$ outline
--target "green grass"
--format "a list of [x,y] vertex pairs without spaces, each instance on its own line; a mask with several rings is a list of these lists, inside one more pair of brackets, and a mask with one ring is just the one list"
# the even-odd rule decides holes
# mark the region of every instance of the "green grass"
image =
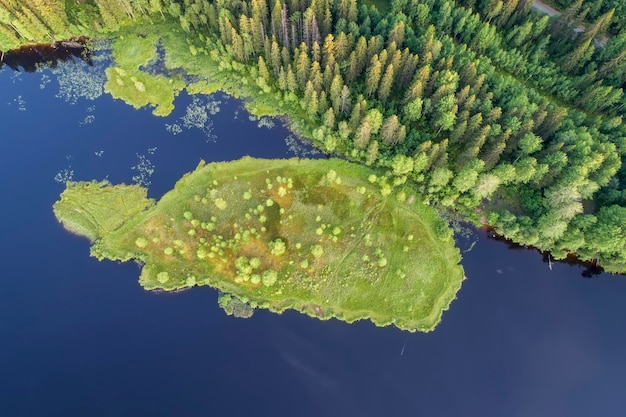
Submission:
[[147,198],[147,190],[137,185],[120,185],[113,187],[107,182],[70,182],[54,206],[54,214],[68,231],[87,237],[92,241],[108,234],[117,229],[131,218],[154,204],[154,200]]
[[[100,238],[92,248],[92,254],[101,259],[123,260],[138,259],[144,264],[139,283],[147,289],[174,290],[199,285],[209,285],[255,306],[278,312],[291,308],[321,319],[335,317],[348,322],[367,318],[380,326],[392,324],[409,331],[431,331],[456,295],[464,277],[459,254],[444,222],[408,188],[400,188],[383,197],[380,181],[370,169],[340,160],[265,160],[246,158],[238,161],[203,165],[184,177],[156,205],[129,218],[117,229],[98,228]],[[90,192],[79,198],[85,185],[70,183],[65,195],[74,195],[73,199],[63,198],[55,206],[55,213],[64,225],[77,223],[75,207],[80,207],[83,217],[99,219],[111,209],[104,204],[90,204]],[[103,185],[103,189],[126,187]]]
[[154,74],[141,70],[142,66],[146,66],[158,59],[157,45],[161,38],[158,34],[143,30],[141,35],[128,33],[121,35],[112,43],[112,55],[117,66],[112,66],[106,69],[107,81],[104,87],[106,92],[116,99],[121,99],[136,108],[140,108],[149,105],[154,107],[153,114],[157,116],[167,116],[174,110],[174,99],[185,86],[185,82],[177,77],[170,77],[160,74]]

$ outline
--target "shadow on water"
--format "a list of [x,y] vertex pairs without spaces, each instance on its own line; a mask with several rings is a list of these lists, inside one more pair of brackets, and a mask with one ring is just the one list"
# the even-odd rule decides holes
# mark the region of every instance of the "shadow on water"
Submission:
[[84,37],[72,38],[68,40],[49,43],[29,44],[16,49],[5,51],[0,51],[0,69],[2,69],[5,65],[16,71],[20,71],[20,67],[24,72],[34,72],[43,65],[52,68],[56,67],[59,62],[73,61],[76,57],[92,66],[92,50],[87,46],[88,38]]
[[566,264],[572,266],[580,266],[584,268],[581,274],[584,278],[590,279],[603,273],[604,271],[602,267],[598,265],[596,261],[584,261],[579,259],[573,254],[568,254],[566,258],[561,260],[555,260],[550,253],[530,246],[526,246],[518,244],[496,233],[493,228],[486,226],[482,226],[487,238],[505,243],[510,250],[528,250],[535,251],[541,254],[543,262],[549,265],[550,269],[552,263]]

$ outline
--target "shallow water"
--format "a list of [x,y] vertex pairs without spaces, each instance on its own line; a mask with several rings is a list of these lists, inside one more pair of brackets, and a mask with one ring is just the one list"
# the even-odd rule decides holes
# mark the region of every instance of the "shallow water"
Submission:
[[[248,154],[258,157],[293,157],[286,140],[290,133],[277,122],[275,128],[257,127],[237,101],[218,94],[199,103],[184,95],[178,98],[175,113],[167,118],[153,117],[148,109],[138,111],[104,94],[92,100],[77,96],[65,83],[59,99],[58,75],[46,71],[22,75],[6,70],[0,72],[0,165],[2,205],[0,221],[1,272],[0,277],[0,416],[205,416],[209,415],[260,416],[598,416],[619,415],[626,407],[623,378],[626,373],[626,328],[620,321],[626,314],[626,279],[604,275],[589,280],[581,277],[582,268],[554,263],[551,271],[536,251],[512,250],[477,231],[463,247],[478,239],[462,261],[468,278],[435,333],[408,335],[393,328],[377,328],[367,321],[350,325],[334,320],[323,322],[292,312],[278,315],[259,310],[247,321],[226,316],[217,306],[215,291],[203,287],[176,294],[156,294],[143,291],[138,284],[138,265],[99,262],[88,256],[88,241],[67,234],[53,217],[51,206],[63,188],[63,179],[86,180],[108,178],[112,183],[139,181],[149,185],[150,196],[159,197],[200,161],[232,160]],[[197,105],[214,111],[218,99],[220,111],[205,120],[197,118]],[[88,97],[98,96],[95,84]]]

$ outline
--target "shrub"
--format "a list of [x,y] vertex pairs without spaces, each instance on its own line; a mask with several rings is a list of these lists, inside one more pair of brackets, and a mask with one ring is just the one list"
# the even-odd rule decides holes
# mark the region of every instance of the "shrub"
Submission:
[[270,269],[263,272],[262,277],[262,281],[265,286],[269,287],[275,284],[277,280],[278,276],[276,271]]

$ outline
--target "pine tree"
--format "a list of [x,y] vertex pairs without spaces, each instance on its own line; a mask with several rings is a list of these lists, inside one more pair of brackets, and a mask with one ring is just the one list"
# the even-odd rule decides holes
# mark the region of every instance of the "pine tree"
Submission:
[[380,63],[383,68],[387,65],[387,61],[388,57],[389,54],[387,49],[383,49],[378,56],[378,59]]
[[328,102],[326,91],[320,91],[318,103],[319,101],[318,112],[320,114],[324,114],[330,107],[329,103]]
[[371,36],[367,44],[367,48],[365,57],[363,61],[364,64],[371,61],[374,55],[376,55],[382,51],[382,42],[379,37],[375,36]]
[[321,49],[319,43],[316,41],[314,41],[311,48],[311,59],[319,63],[321,60]]
[[487,19],[487,23],[489,23],[495,18],[499,16],[502,11],[504,5],[502,0],[490,0],[485,6],[482,11],[485,15]]
[[351,109],[350,92],[348,85],[344,85],[341,92],[341,99],[340,110],[343,115],[347,114],[350,110]]
[[270,46],[270,51],[269,62],[273,72],[275,76],[278,76],[280,69],[282,66],[280,51],[280,48],[277,42],[275,37],[273,37]]
[[593,40],[604,32],[609,25],[614,15],[615,9],[613,8],[607,12],[602,15],[597,19],[590,25],[586,27],[584,32],[580,36],[580,44],[584,44],[588,40]]
[[309,79],[312,83],[315,89],[318,93],[322,90],[323,84],[323,77],[321,72],[320,65],[318,61],[314,61],[311,65]]
[[28,3],[32,3],[34,12],[40,17],[42,22],[50,28],[52,34],[65,32],[68,28],[68,22],[64,2],[56,0],[29,0]]
[[323,115],[323,125],[330,129],[334,129],[335,123],[335,116],[333,111],[332,108],[328,108]]
[[379,86],[378,93],[378,98],[383,102],[385,102],[389,96],[391,89],[393,85],[394,75],[394,68],[393,64],[389,64],[386,69]]
[[349,40],[344,32],[342,32],[335,38],[335,57],[337,62],[341,63],[345,59],[346,59],[351,49],[351,45]]
[[349,7],[350,7],[349,0],[337,0],[336,5],[337,13],[339,18],[348,19]]
[[382,65],[378,59],[378,55],[373,55],[372,59],[366,75],[366,93],[369,98],[375,93],[378,88],[379,82],[381,77]]
[[359,68],[358,60],[355,51],[352,51],[349,58],[348,62],[348,66],[346,72],[346,81],[349,83],[353,83],[357,78],[360,73]]
[[323,89],[328,91],[330,88],[334,75],[330,67],[330,66],[327,65],[323,73]]
[[405,102],[409,102],[414,100],[423,96],[425,85],[429,81],[430,77],[430,70],[431,70],[429,65],[424,65],[415,75],[411,84],[405,95],[404,100]]
[[243,52],[244,61],[248,61],[251,56],[255,54],[254,46],[253,44],[251,32],[250,21],[245,15],[241,15],[239,21],[239,35],[242,40],[244,54]]
[[324,67],[329,66],[333,69],[335,64],[335,49],[334,38],[332,34],[328,34],[325,39],[322,49],[322,64]]
[[[296,66],[296,78],[301,89],[304,90],[309,77],[310,61],[308,54],[308,49],[305,43],[300,44],[300,51],[298,55]],[[295,58],[295,51],[294,56]]]
[[[366,65],[368,52],[366,37],[362,36],[358,39],[354,51],[355,66],[356,70],[354,79],[360,75]],[[353,58],[351,54],[350,58],[351,62]]]
[[377,160],[379,153],[379,145],[378,141],[374,140],[372,141],[371,141],[367,149],[366,154],[366,165],[371,165]]
[[569,72],[573,71],[579,67],[584,64],[585,59],[584,58],[591,45],[592,39],[588,39],[583,43],[580,44],[564,57],[561,67],[564,71]]
[[405,30],[405,25],[403,21],[398,21],[395,25],[391,30],[388,35],[388,45],[394,42],[398,48],[401,48],[404,42]]
[[288,89],[287,82],[287,77],[286,72],[285,72],[283,67],[281,66],[279,70],[278,81],[279,87],[282,91],[286,91]]
[[232,42],[230,46],[230,51],[235,59],[240,62],[244,62],[246,60],[246,56],[244,50],[244,42],[235,29],[231,27],[231,36]]
[[318,99],[318,95],[311,81],[308,81],[304,90],[304,98],[303,96],[304,109],[311,115],[316,115],[318,108],[319,104]]
[[341,94],[343,86],[343,81],[341,76],[338,72],[334,77],[330,89],[330,97],[335,114],[339,114],[341,107]]
[[271,33],[280,43],[284,45],[282,26],[281,21],[282,9],[283,7],[280,0],[275,0],[271,12]]
[[281,49],[281,54],[282,64],[285,68],[286,67],[292,64],[291,55],[288,48],[283,46]]
[[290,92],[295,93],[298,91],[298,83],[291,66],[291,64],[289,64],[286,77],[287,87]]
[[402,55],[401,51],[397,50],[394,50],[393,54],[391,56],[389,61],[389,65],[393,65],[394,69],[394,82],[397,80],[402,61]]
[[623,63],[626,62],[626,48],[623,48],[619,53],[610,60],[604,63],[600,68],[597,73],[597,79],[600,80],[604,79],[610,73]]
[[352,110],[351,115],[349,122],[349,126],[350,130],[355,131],[358,127],[360,124],[362,116],[362,113],[365,111],[361,109],[361,104],[359,100],[358,99],[355,105]]
[[422,114],[423,104],[423,100],[418,97],[405,105],[403,109],[403,113],[406,120],[410,122],[416,122],[421,119]]
[[468,119],[468,135],[472,135],[478,132],[482,127],[483,119],[482,114],[478,112]]
[[263,58],[260,54],[258,60],[258,68],[259,76],[264,79],[267,83],[271,82],[272,78]]
[[393,115],[385,119],[380,131],[380,136],[383,142],[387,145],[393,145],[396,141],[396,134],[400,127],[400,124],[397,115]]
[[354,141],[354,145],[356,149],[365,149],[370,141],[370,137],[372,132],[372,128],[369,119],[364,118],[358,128],[355,134]]
[[401,61],[398,80],[398,89],[402,90],[406,89],[409,85],[415,73],[419,59],[417,55],[411,53],[407,47],[402,52],[402,56]]
[[350,7],[348,13],[348,19],[347,17],[348,22],[355,22],[357,19],[357,0],[349,0],[350,2]]
[[504,26],[512,16],[513,12],[517,9],[518,5],[518,0],[507,0],[504,4],[500,14],[496,20],[496,25],[500,26]]

